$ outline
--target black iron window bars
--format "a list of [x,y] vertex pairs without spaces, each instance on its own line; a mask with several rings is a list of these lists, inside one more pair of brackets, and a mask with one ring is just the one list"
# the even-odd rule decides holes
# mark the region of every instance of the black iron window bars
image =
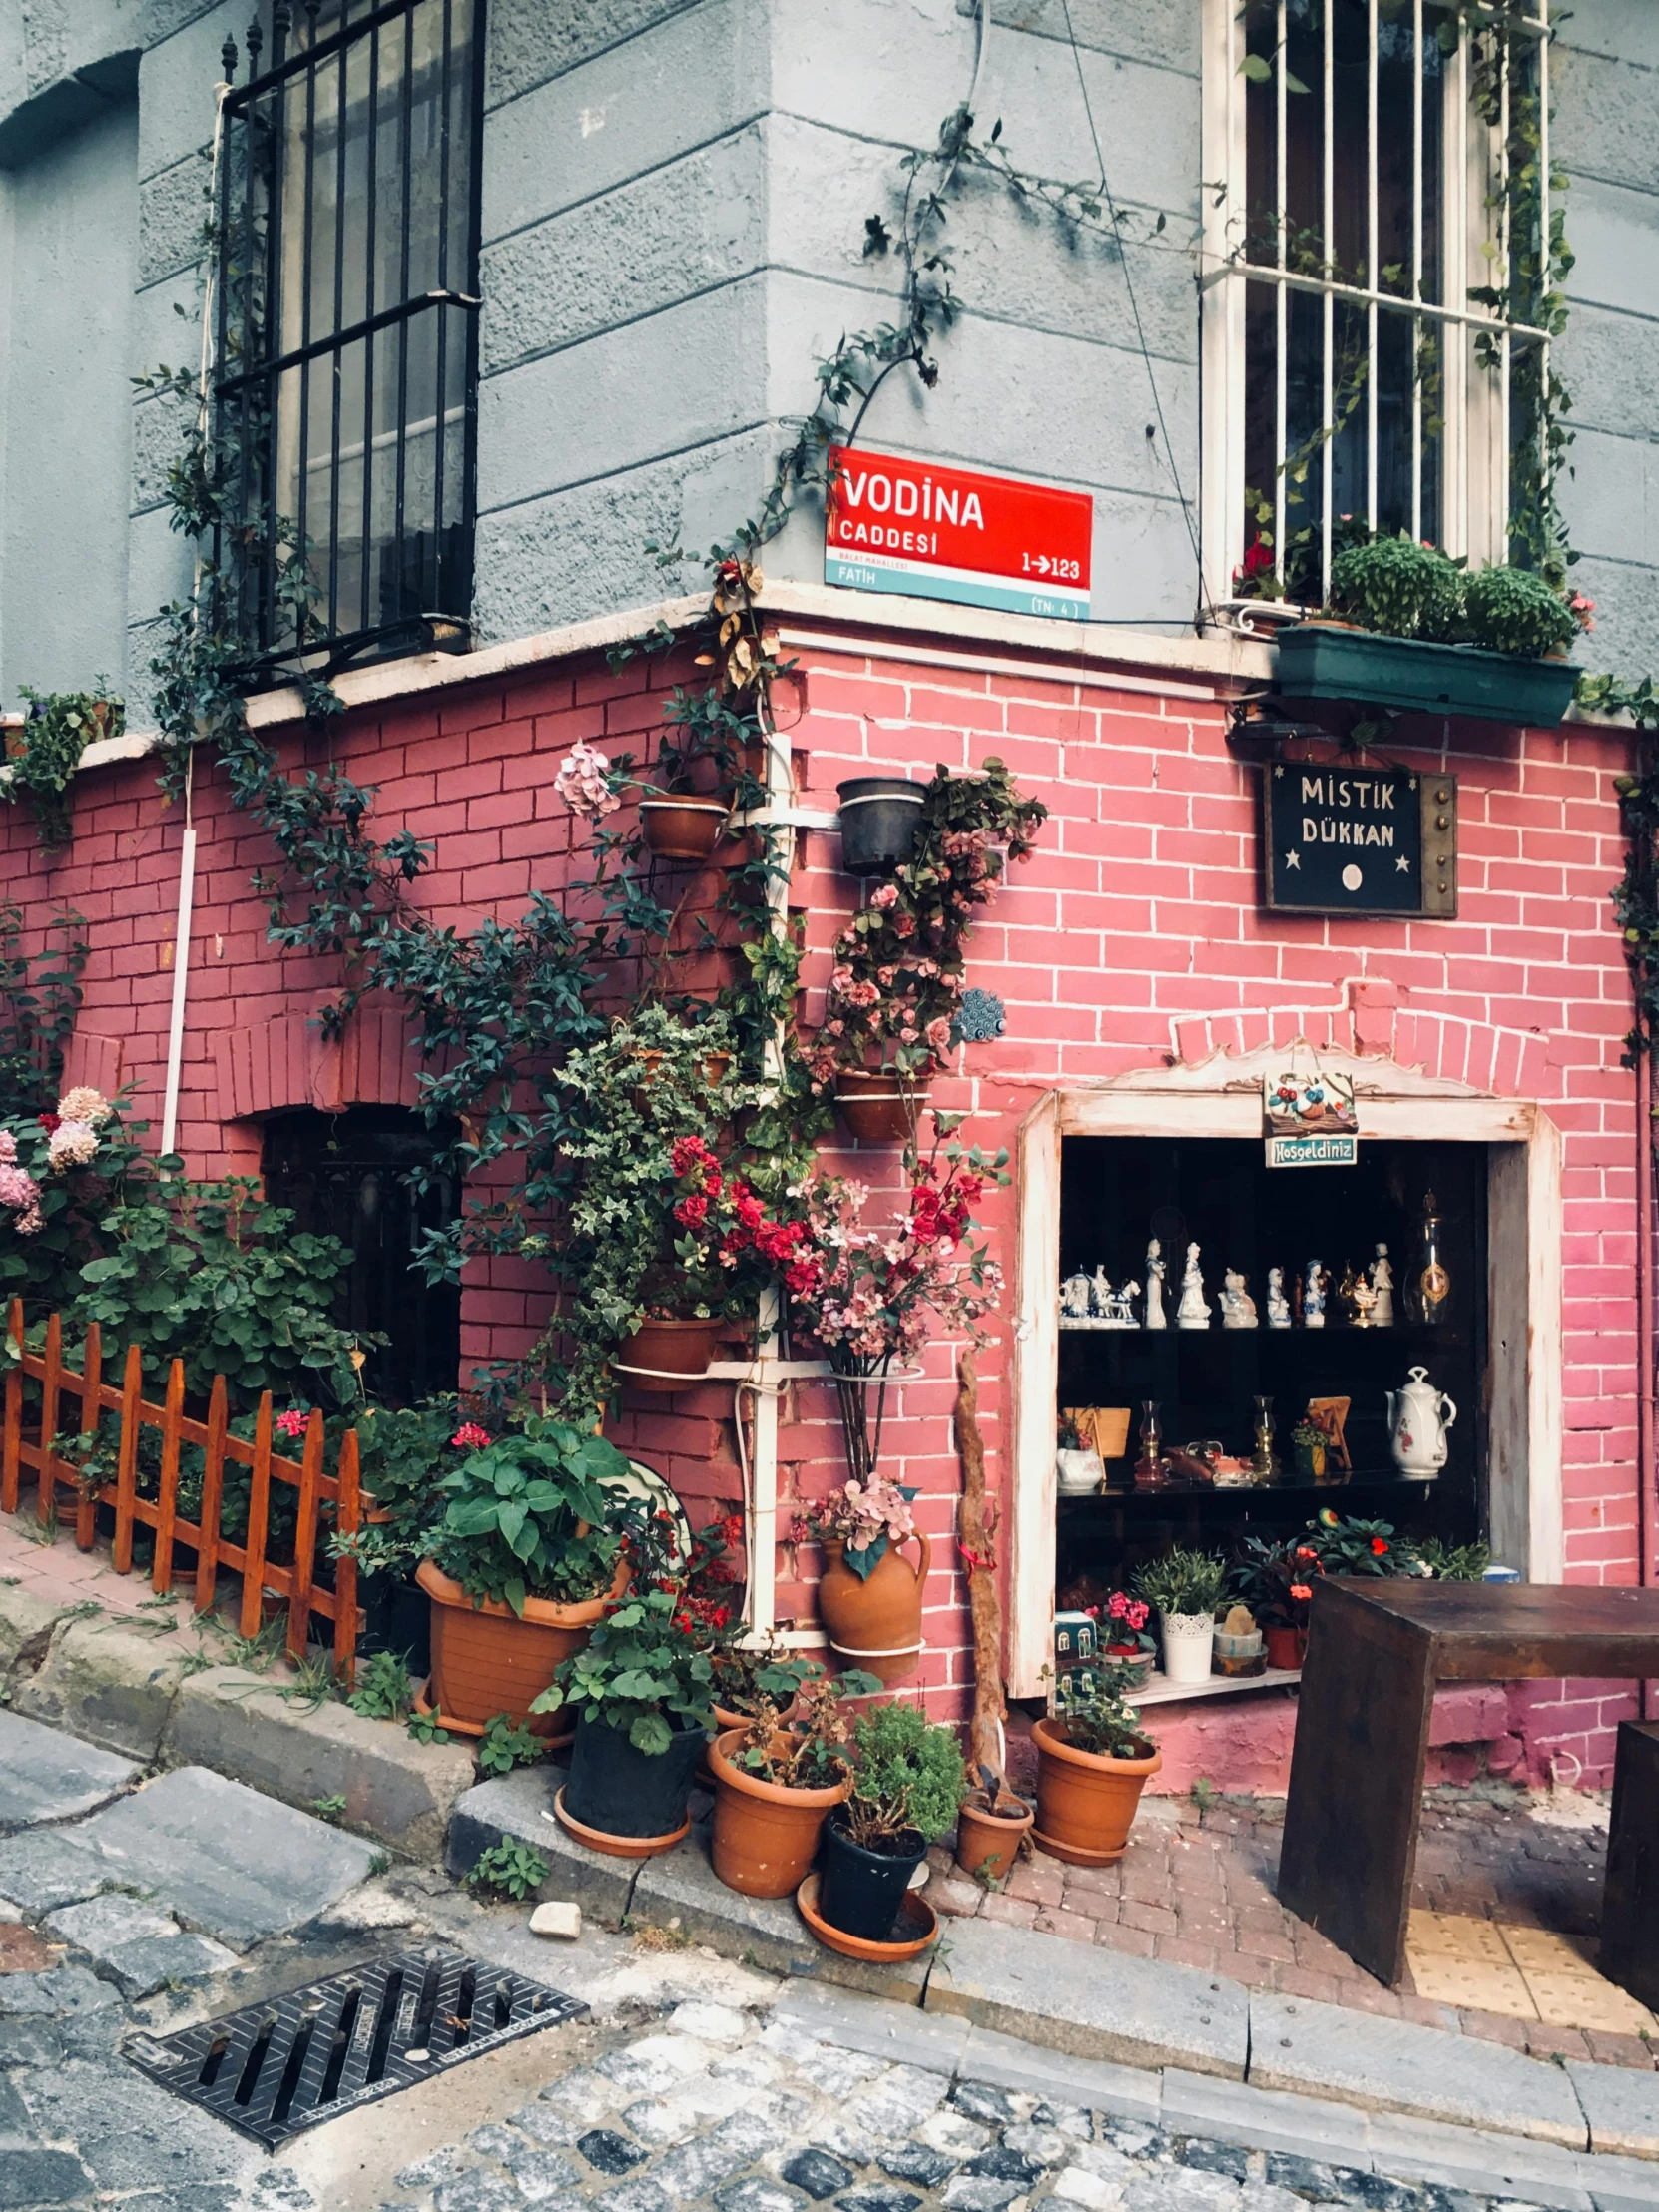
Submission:
[[215,451],[221,520],[214,561],[221,627],[250,644],[256,666],[312,656],[334,668],[361,654],[465,642],[471,601],[477,370],[477,279],[483,0],[275,0],[267,36],[258,15],[247,32],[249,78],[238,86],[235,42],[224,48],[227,83],[218,174]]

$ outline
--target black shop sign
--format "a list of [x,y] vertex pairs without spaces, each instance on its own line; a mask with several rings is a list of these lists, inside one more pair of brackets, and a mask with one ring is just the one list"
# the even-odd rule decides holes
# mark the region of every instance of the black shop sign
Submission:
[[1265,898],[1269,909],[1326,914],[1390,914],[1453,916],[1456,911],[1456,779],[1358,764],[1341,766],[1273,761],[1263,770],[1263,839]]

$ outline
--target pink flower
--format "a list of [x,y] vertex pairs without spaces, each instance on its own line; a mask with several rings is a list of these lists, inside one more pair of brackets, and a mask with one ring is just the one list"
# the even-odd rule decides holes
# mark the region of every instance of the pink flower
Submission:
[[474,1450],[488,1446],[491,1440],[487,1431],[477,1423],[469,1421],[461,1426],[450,1439],[451,1448]]
[[890,883],[886,883],[879,886],[870,896],[867,902],[869,906],[877,911],[884,911],[891,908],[896,902],[898,894],[896,886]]
[[572,812],[583,819],[596,821],[620,807],[622,801],[613,786],[610,764],[598,749],[578,741],[555,774],[554,790]]
[[297,1439],[305,1433],[306,1417],[303,1412],[290,1408],[278,1414],[276,1419],[275,1427],[277,1434],[288,1440]]

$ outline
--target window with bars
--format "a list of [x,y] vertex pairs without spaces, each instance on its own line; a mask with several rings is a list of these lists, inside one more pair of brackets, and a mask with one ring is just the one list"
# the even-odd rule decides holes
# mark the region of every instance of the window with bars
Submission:
[[472,591],[482,0],[278,0],[248,28],[248,78],[236,85],[237,51],[229,41],[217,177],[216,445],[223,521],[215,561],[225,623],[267,661],[314,651],[337,663],[359,652],[464,638]]
[[1213,601],[1247,595],[1323,600],[1334,554],[1365,532],[1407,532],[1469,559],[1538,565],[1547,553],[1555,437],[1548,418],[1549,342],[1560,326],[1561,222],[1552,209],[1548,138],[1548,0],[1206,0],[1204,302],[1206,580]]

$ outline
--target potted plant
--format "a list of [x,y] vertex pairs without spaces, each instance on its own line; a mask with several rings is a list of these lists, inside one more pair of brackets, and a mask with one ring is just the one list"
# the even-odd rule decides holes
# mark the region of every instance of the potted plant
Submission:
[[[894,1926],[916,1869],[924,1860],[928,1844],[947,1833],[956,1823],[965,1783],[964,1763],[954,1730],[928,1723],[915,1706],[893,1703],[861,1716],[856,1724],[852,1788],[844,1803],[831,1811],[825,1825],[823,1871],[814,1903],[822,1923],[842,1937],[885,1946],[894,1940]],[[929,1939],[925,1932],[913,1947]]]
[[1246,1536],[1230,1578],[1232,1586],[1243,1599],[1264,1633],[1268,1665],[1276,1669],[1300,1669],[1306,1655],[1308,1622],[1315,1578],[1324,1571],[1317,1550],[1303,1536],[1277,1540]]
[[688,1832],[690,1787],[714,1726],[713,1672],[704,1627],[685,1608],[683,1591],[665,1580],[611,1604],[585,1647],[560,1664],[553,1683],[533,1701],[533,1712],[574,1714],[576,1726],[568,1781],[557,1794],[554,1810],[564,1826],[590,1847],[620,1857],[645,1857],[669,1849]]
[[731,812],[729,802],[723,798],[664,792],[648,787],[640,799],[641,827],[646,846],[659,857],[695,862],[707,860],[714,854],[726,833]]
[[1325,1429],[1312,1421],[1304,1420],[1293,1427],[1292,1438],[1295,1472],[1305,1480],[1323,1480],[1326,1472],[1329,1438]]
[[890,875],[912,855],[926,798],[926,787],[900,778],[871,777],[848,780],[837,787],[843,869],[848,873],[866,877]]
[[1157,1653],[1156,1640],[1147,1629],[1151,1608],[1145,1600],[1120,1590],[1111,1592],[1098,1614],[1104,1657],[1119,1668],[1126,1688],[1140,1687],[1149,1675]]
[[431,1675],[428,1696],[445,1726],[478,1735],[495,1714],[523,1724],[560,1664],[581,1648],[626,1576],[625,1535],[637,1510],[627,1496],[628,1460],[611,1442],[560,1421],[532,1419],[519,1431],[469,1453],[435,1485],[445,1509],[416,1578],[431,1600]]
[[[818,1609],[837,1658],[861,1665],[887,1685],[914,1672],[922,1646],[921,1619],[924,1589],[931,1564],[930,1539],[915,1526],[909,1503],[915,1493],[875,1477],[864,1483],[853,1478],[809,1516],[809,1525],[827,1560],[817,1591]],[[919,1552],[913,1568],[900,1547],[913,1541]]]
[[793,1895],[812,1867],[827,1813],[846,1798],[852,1783],[846,1752],[851,1734],[841,1709],[842,1698],[867,1694],[881,1687],[873,1675],[850,1672],[834,1680],[823,1676],[801,1695],[795,1720],[786,1723],[776,1706],[763,1696],[748,1723],[722,1733],[708,1755],[716,1793],[711,1855],[717,1878],[740,1894],[773,1899]]
[[1005,1881],[1035,1820],[1033,1808],[1006,1786],[1005,1779],[987,1766],[980,1766],[977,1783],[964,1792],[958,1815],[955,1857],[961,1872],[993,1884]]
[[1096,1677],[1088,1693],[1034,1724],[1032,1733],[1038,1754],[1037,1808],[1034,1841],[1050,1854],[1075,1865],[1102,1866],[1122,1857],[1144,1785],[1161,1767],[1161,1756],[1142,1728],[1138,1714],[1109,1679]]
[[1423,1563],[1411,1539],[1399,1535],[1387,1521],[1341,1516],[1330,1508],[1323,1508],[1307,1525],[1307,1541],[1317,1555],[1321,1571],[1334,1576],[1382,1577],[1423,1574]]
[[1173,1682],[1194,1683],[1210,1679],[1216,1610],[1224,1590],[1227,1564],[1220,1556],[1175,1545],[1167,1554],[1140,1567],[1133,1578],[1135,1592],[1159,1613],[1165,1675]]
[[1105,1483],[1105,1467],[1099,1452],[1095,1447],[1091,1433],[1086,1435],[1072,1414],[1066,1413],[1060,1417],[1057,1429],[1056,1467],[1057,1484],[1061,1495],[1088,1495],[1100,1490]]

